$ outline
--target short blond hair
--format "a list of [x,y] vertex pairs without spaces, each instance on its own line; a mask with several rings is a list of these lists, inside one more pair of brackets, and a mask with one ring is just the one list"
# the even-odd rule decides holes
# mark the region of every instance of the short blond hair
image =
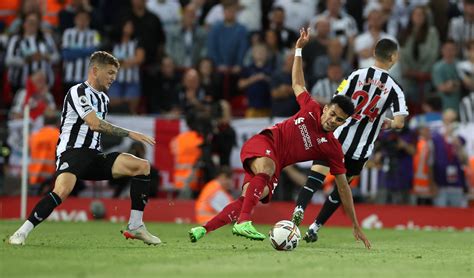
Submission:
[[89,67],[91,67],[94,65],[112,65],[118,68],[120,67],[120,63],[119,63],[118,59],[111,54],[107,52],[103,51],[96,51],[91,55],[89,63]]

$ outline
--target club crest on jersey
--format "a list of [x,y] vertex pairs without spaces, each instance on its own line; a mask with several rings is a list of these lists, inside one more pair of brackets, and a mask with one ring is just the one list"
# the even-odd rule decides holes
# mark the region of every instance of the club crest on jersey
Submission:
[[324,137],[320,137],[322,138],[317,138],[317,140],[318,144],[327,143],[328,142],[326,138]]
[[294,120],[295,125],[297,125],[303,123],[305,119],[302,117],[300,117]]
[[88,105],[89,102],[86,96],[80,96],[79,98],[79,102],[81,106],[85,106]]

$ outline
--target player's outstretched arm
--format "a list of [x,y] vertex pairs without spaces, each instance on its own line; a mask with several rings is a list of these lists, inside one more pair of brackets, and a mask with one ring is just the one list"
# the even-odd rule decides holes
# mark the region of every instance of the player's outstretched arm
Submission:
[[351,190],[346,177],[344,173],[339,175],[335,175],[335,179],[338,191],[340,195],[344,209],[346,213],[350,218],[353,224],[353,233],[356,240],[362,240],[367,249],[371,249],[371,244],[362,231],[360,227],[356,216]]
[[107,122],[107,121],[98,118],[95,113],[89,113],[84,117],[84,121],[88,124],[90,128],[94,131],[113,136],[122,137],[129,137],[134,140],[151,145],[155,145],[155,140],[151,137],[138,132],[137,132],[120,127]]
[[309,39],[309,34],[310,28],[306,29],[302,28],[300,30],[300,36],[296,43],[295,48],[295,55],[293,63],[292,72],[292,87],[294,91],[296,97],[297,97],[306,90],[305,85],[304,75],[303,68],[303,63],[301,53],[302,48],[308,43]]

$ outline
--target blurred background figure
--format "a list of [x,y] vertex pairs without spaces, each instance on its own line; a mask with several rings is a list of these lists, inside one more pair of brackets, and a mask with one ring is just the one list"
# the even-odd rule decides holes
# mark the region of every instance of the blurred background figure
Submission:
[[228,204],[233,201],[232,194],[232,170],[228,167],[223,166],[219,169],[216,177],[212,180],[205,184],[196,201],[195,206],[195,211],[196,219],[197,223],[204,224],[212,218],[219,212]]
[[440,42],[438,32],[429,19],[429,10],[423,6],[418,6],[413,9],[407,27],[401,33],[399,37],[400,43],[400,65],[403,83],[407,100],[412,106],[421,104],[431,91],[431,69],[438,58]]
[[115,81],[109,89],[108,94],[110,101],[110,106],[111,110],[118,110],[117,112],[136,114],[138,113],[138,107],[141,95],[141,90],[140,67],[143,63],[146,55],[144,47],[141,44],[136,38],[135,26],[133,25],[133,21],[129,20],[124,22],[120,31],[117,39],[113,45],[112,54],[120,61],[120,68]]
[[434,148],[433,166],[434,180],[437,186],[437,195],[434,200],[435,206],[440,206],[467,207],[466,194],[467,190],[463,168],[468,162],[468,158],[464,148],[464,139],[456,135],[456,112],[453,110],[448,110],[443,113],[443,121],[444,125],[443,129],[432,134],[433,150]]
[[327,68],[327,77],[322,79],[318,80],[311,90],[312,97],[322,105],[325,105],[329,103],[333,97],[343,79],[343,71],[341,65],[337,63],[331,63]]
[[52,36],[40,30],[40,25],[41,15],[36,12],[31,12],[23,16],[23,23],[19,34],[13,35],[10,39],[8,44],[5,62],[8,68],[8,80],[12,88],[13,92],[26,85],[27,78],[34,72],[41,69],[47,74],[47,81],[50,86],[54,84],[54,74],[52,66],[59,61],[60,57]]
[[63,91],[65,96],[70,87],[83,82],[87,79],[87,75],[90,55],[99,48],[101,38],[97,30],[90,29],[90,16],[89,12],[83,9],[80,9],[75,12],[74,21],[74,26],[65,30],[62,37],[62,50],[61,52],[63,60]]
[[271,82],[271,97],[272,101],[271,105],[272,111],[272,117],[288,117],[293,115],[299,110],[299,106],[295,99],[294,94],[292,87],[292,82],[291,75],[293,62],[294,52],[292,51],[288,51],[285,57],[284,63],[281,69],[277,71],[272,75]]
[[49,189],[50,185],[53,184],[56,167],[55,163],[56,159],[56,147],[60,132],[58,126],[58,118],[54,110],[48,110],[44,116],[44,126],[30,136],[29,146],[30,152],[30,159],[28,167],[29,181],[30,186],[36,190],[35,194],[41,194],[45,188]]

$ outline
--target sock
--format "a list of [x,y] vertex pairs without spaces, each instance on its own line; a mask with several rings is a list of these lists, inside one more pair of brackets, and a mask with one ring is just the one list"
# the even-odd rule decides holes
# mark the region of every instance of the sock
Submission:
[[36,205],[29,215],[28,220],[30,222],[35,226],[36,226],[46,219],[52,212],[54,208],[60,205],[62,201],[60,197],[55,193],[54,192],[50,192],[44,196]]
[[25,221],[23,225],[18,229],[18,232],[28,235],[33,229],[34,227],[33,223],[28,220],[26,221]]
[[128,228],[132,230],[135,229],[136,229],[142,225],[143,225],[143,211],[135,210],[132,209],[130,213],[130,216],[128,224]]
[[243,203],[244,199],[245,198],[241,196],[236,200],[227,205],[224,209],[209,221],[203,226],[206,229],[207,233],[208,233],[237,220],[237,218],[240,213]]
[[323,205],[323,206],[315,221],[315,223],[321,226],[325,224],[326,222],[332,215],[337,209],[340,205],[340,203],[341,203],[339,194],[337,188],[334,188],[333,192],[330,194]]
[[265,187],[270,179],[269,175],[263,173],[259,173],[251,179],[246,191],[244,200],[241,212],[238,219],[238,223],[244,222],[250,220],[252,211],[259,201]]
[[321,227],[322,229],[322,224],[319,224],[314,222],[314,223],[311,224],[309,228],[310,229],[317,233],[320,229]]
[[150,189],[150,176],[140,175],[132,178],[131,183],[130,191],[131,203],[131,209],[134,210],[143,211],[147,203]]
[[309,175],[305,185],[303,187],[300,191],[297,200],[296,204],[297,208],[302,208],[300,209],[305,210],[312,198],[314,193],[318,190],[322,189],[322,185],[324,182],[325,177],[323,174],[313,171],[311,171],[310,175]]
[[131,181],[130,191],[131,205],[131,209],[129,221],[129,229],[135,229],[142,225],[143,225],[143,212],[146,205],[148,201],[148,197],[150,189],[150,175],[144,176],[146,175],[140,175],[132,178]]

